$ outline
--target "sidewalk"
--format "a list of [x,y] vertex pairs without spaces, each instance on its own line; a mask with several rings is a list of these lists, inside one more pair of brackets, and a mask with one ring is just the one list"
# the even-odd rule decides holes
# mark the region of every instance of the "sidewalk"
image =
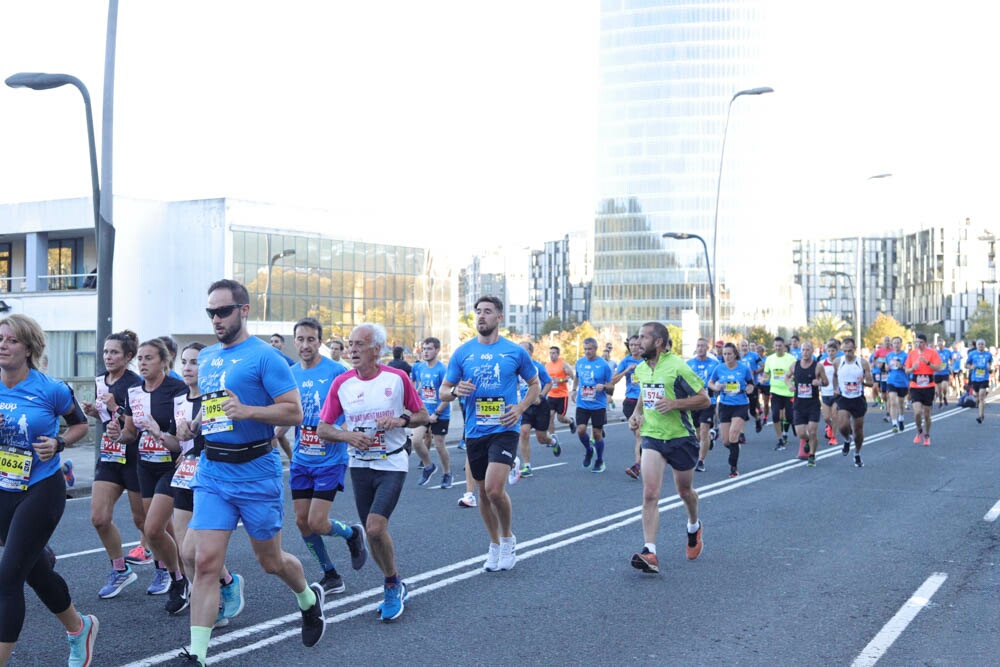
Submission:
[[[85,497],[90,495],[94,479],[95,463],[95,446],[93,442],[81,442],[66,449],[61,455],[61,461],[71,460],[73,464],[73,469],[76,480],[74,486],[67,488],[67,497],[72,498]],[[455,446],[462,440],[464,424],[460,410],[452,410],[446,442],[450,446]],[[624,416],[621,410],[621,402],[616,400],[616,408],[608,408],[608,423],[614,423],[624,421]],[[283,459],[284,464],[287,469],[287,461]],[[575,408],[571,405],[570,411]]]

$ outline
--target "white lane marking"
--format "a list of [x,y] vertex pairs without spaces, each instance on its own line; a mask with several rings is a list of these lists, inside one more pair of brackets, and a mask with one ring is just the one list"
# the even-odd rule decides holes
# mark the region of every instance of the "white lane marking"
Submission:
[[[567,465],[566,461],[565,462],[557,463],[534,467],[532,467],[532,471],[535,472],[541,470],[563,466]],[[466,481],[466,478],[458,479],[453,479],[453,486],[464,485]],[[440,484],[426,488],[433,489],[441,489],[441,485]]]
[[988,522],[992,522],[996,520],[1000,515],[1000,501],[998,501],[986,514],[984,517],[984,521]]
[[[63,560],[69,558],[88,555],[96,553],[105,553],[105,548],[99,548],[65,554],[57,554],[57,560]],[[123,551],[128,548],[139,544],[139,541],[122,543]]]
[[948,577],[947,573],[933,573],[919,588],[862,651],[852,664],[852,667],[871,667],[880,659],[917,615],[929,602],[932,597]]

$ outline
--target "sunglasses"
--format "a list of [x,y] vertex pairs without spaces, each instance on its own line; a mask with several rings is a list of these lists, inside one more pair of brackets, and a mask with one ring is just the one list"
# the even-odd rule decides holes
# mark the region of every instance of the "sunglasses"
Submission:
[[206,308],[205,310],[211,320],[216,317],[223,318],[229,317],[235,310],[249,304],[233,304],[214,308]]

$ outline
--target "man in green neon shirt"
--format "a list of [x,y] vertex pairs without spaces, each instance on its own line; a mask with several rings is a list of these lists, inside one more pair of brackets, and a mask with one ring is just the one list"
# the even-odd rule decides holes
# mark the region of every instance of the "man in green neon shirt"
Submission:
[[788,371],[797,361],[796,357],[787,352],[783,337],[776,337],[773,344],[774,354],[768,356],[765,363],[764,372],[770,376],[772,421],[778,440],[775,451],[784,450],[787,443],[787,434],[790,427],[792,412],[793,393],[784,380]]
[[699,449],[691,412],[709,407],[710,400],[700,378],[679,356],[672,353],[668,330],[662,323],[650,322],[642,326],[639,333],[639,346],[644,360],[634,370],[634,379],[640,386],[640,398],[629,421],[632,429],[638,431],[642,438],[641,470],[643,485],[642,525],[645,543],[641,552],[632,555],[631,566],[648,573],[659,573],[655,542],[659,526],[659,502],[667,463],[672,468],[675,487],[687,510],[687,558],[694,560],[702,551],[702,525],[698,517],[698,496],[692,485]]

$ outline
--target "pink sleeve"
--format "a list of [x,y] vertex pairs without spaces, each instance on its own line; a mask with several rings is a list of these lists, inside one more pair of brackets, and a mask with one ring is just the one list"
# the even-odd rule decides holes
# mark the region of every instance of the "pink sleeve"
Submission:
[[345,377],[351,373],[347,373],[343,373],[336,377],[332,383],[320,413],[320,420],[325,423],[332,425],[338,420],[343,413],[342,407],[339,398],[339,389],[342,385]]

